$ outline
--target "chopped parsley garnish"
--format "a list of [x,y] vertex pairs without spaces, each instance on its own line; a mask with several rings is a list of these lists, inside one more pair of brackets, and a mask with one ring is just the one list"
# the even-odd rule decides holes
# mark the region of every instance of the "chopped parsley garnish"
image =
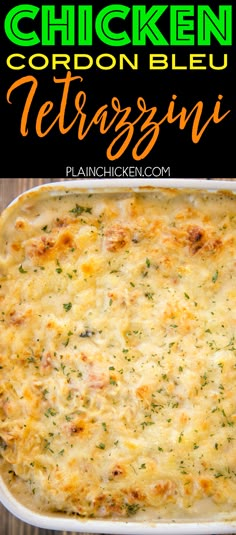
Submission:
[[126,503],[125,505],[127,514],[129,516],[135,515],[136,514],[140,507],[140,505],[138,504],[134,504],[136,503],[130,504]]
[[19,266],[19,272],[25,274],[23,273],[27,273],[27,271],[23,269],[22,264]]
[[76,204],[75,208],[71,209],[69,212],[74,214],[77,217],[84,213],[88,213],[91,214],[92,210],[92,208],[86,207],[81,206],[76,203]]
[[102,450],[106,449],[105,448],[105,444],[103,443],[99,443],[101,444],[97,445],[97,449],[98,448]]
[[65,303],[64,302],[63,307],[67,313],[72,307],[72,303],[70,301],[69,303]]
[[55,409],[54,409],[50,407],[49,407],[45,413],[43,414],[47,417],[51,416],[55,416],[57,414]]
[[212,282],[215,283],[217,281],[219,273],[218,274],[218,270],[217,269],[212,277]]

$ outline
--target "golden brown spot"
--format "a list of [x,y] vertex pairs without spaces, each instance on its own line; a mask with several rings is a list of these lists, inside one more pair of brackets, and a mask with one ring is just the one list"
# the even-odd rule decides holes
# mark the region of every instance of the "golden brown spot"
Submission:
[[28,250],[28,255],[32,258],[36,257],[40,257],[47,254],[53,248],[55,244],[55,240],[53,237],[49,236],[43,236],[38,239],[36,239],[32,241]]
[[209,423],[206,421],[201,424],[201,428],[203,431],[208,430],[209,426]]
[[202,478],[201,480],[200,478],[200,485],[203,490],[206,494],[210,494],[212,491],[212,482],[211,480],[206,478]]
[[198,226],[194,226],[189,228],[188,233],[190,243],[194,244],[202,239],[204,235],[204,231]]
[[182,424],[186,424],[189,419],[189,417],[184,413],[183,412],[180,416],[180,423]]
[[216,238],[217,239],[212,239],[208,241],[204,244],[204,248],[205,250],[210,252],[214,252],[221,247],[222,243],[222,241],[220,239]]
[[26,228],[26,224],[24,220],[18,219],[15,224],[15,228],[18,229],[22,230],[22,229]]
[[21,245],[18,243],[12,243],[11,248],[15,251],[19,251],[21,249]]
[[58,248],[62,248],[63,249],[65,247],[73,247],[74,245],[73,235],[68,231],[64,232],[63,232],[58,239],[57,246],[58,244]]
[[22,325],[32,314],[32,310],[30,309],[23,313],[21,313],[14,310],[9,314],[10,318],[10,324],[18,326],[18,325]]
[[122,469],[121,465],[117,464],[112,470],[112,475],[115,477],[122,475],[124,475],[124,472],[125,474],[123,467]]
[[24,316],[22,315],[18,315],[15,311],[10,313],[10,323],[17,326],[18,325],[20,325],[24,323]]
[[122,248],[126,245],[129,239],[129,231],[127,228],[123,227],[119,224],[114,224],[113,226],[105,230],[105,241],[106,249],[111,252],[116,252]]
[[188,232],[188,239],[190,246],[190,251],[194,254],[198,252],[202,247],[204,244],[204,238],[205,234],[203,229],[196,225],[197,226],[193,226],[189,227]]
[[168,496],[173,495],[176,488],[176,486],[174,482],[170,480],[164,480],[160,481],[155,485],[154,490],[155,494],[159,496]]
[[70,430],[71,434],[77,434],[82,433],[85,429],[85,424],[81,422],[76,424],[75,423],[71,424]]
[[56,223],[56,227],[60,227],[59,228],[67,226],[71,220],[67,220],[69,219],[65,217],[66,218],[57,218]]
[[129,504],[132,504],[137,502],[138,501],[145,501],[145,494],[138,488],[131,488],[124,492],[127,496],[127,500]]
[[185,483],[184,494],[187,496],[192,496],[193,492],[193,479],[188,477],[188,479],[186,479]]
[[90,262],[86,262],[81,265],[81,269],[85,275],[89,275],[93,273],[94,272],[94,268],[92,263]]
[[53,321],[51,320],[47,323],[46,327],[48,328],[52,328],[56,327],[56,323]]
[[149,391],[150,390],[148,385],[143,385],[141,386],[136,389],[136,394],[138,398],[142,399],[146,399],[147,395],[148,397]]

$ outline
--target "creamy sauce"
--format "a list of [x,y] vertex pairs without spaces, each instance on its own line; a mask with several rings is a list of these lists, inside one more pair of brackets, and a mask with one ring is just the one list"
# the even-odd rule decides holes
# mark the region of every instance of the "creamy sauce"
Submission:
[[208,518],[210,514],[234,512],[236,497],[235,441],[236,435],[235,382],[236,378],[235,303],[236,198],[233,194],[162,189],[156,192],[128,193],[60,194],[41,198],[40,193],[25,197],[12,209],[6,211],[0,224],[0,311],[1,421],[0,426],[2,469],[13,492],[29,496],[26,502],[44,512],[65,512],[86,518],[179,519]]

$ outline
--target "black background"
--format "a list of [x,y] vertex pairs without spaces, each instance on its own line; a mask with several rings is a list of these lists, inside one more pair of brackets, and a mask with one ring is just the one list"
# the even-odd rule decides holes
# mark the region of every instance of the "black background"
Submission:
[[[66,174],[66,166],[74,166],[75,171],[82,166],[148,166],[171,167],[171,178],[234,178],[236,174],[236,160],[234,152],[236,117],[235,77],[236,69],[235,38],[232,47],[221,46],[213,39],[210,47],[155,46],[151,45],[136,47],[130,45],[120,48],[107,46],[95,38],[92,47],[61,46],[59,42],[55,46],[47,47],[39,45],[31,47],[20,47],[10,43],[4,32],[4,19],[10,8],[21,2],[1,2],[1,60],[0,104],[1,124],[1,177],[63,178]],[[132,148],[141,135],[137,125],[133,139],[124,155],[117,160],[111,161],[106,156],[107,148],[115,136],[113,128],[105,135],[101,135],[98,126],[91,129],[84,140],[77,140],[78,121],[67,134],[63,135],[58,131],[58,123],[45,138],[38,138],[35,132],[35,122],[39,108],[46,101],[50,100],[54,102],[54,108],[49,117],[50,123],[59,111],[62,89],[62,84],[53,83],[53,77],[62,78],[67,74],[63,67],[52,72],[50,64],[46,70],[33,70],[29,67],[19,71],[10,70],[6,65],[6,58],[12,53],[21,53],[28,57],[37,52],[51,57],[53,53],[66,53],[72,56],[76,53],[88,53],[94,58],[102,53],[108,53],[117,57],[121,52],[132,59],[135,52],[139,57],[139,68],[136,72],[128,67],[121,71],[118,67],[104,72],[95,66],[88,70],[78,71],[71,70],[73,76],[83,76],[83,82],[74,83],[70,91],[66,114],[66,123],[69,124],[76,113],[74,106],[75,95],[81,90],[86,91],[87,101],[84,109],[90,121],[100,105],[110,104],[112,97],[118,97],[123,107],[132,106],[131,119],[137,117],[137,97],[144,97],[148,107],[158,106],[156,120],[160,120],[166,113],[173,94],[177,95],[176,106],[176,113],[180,112],[183,105],[189,112],[200,99],[204,103],[203,124],[212,113],[219,94],[223,95],[221,114],[230,109],[230,114],[218,125],[212,123],[208,126],[199,143],[193,144],[191,137],[192,121],[181,131],[177,120],[173,125],[165,123],[161,126],[159,138],[149,155],[142,160],[135,161],[132,156]],[[207,53],[206,63],[208,66],[208,55],[213,52],[216,63],[222,63],[223,54],[228,53],[228,68],[217,72],[209,68],[205,71],[197,70],[148,70],[148,57],[150,53],[177,54],[178,64],[188,64],[189,53]],[[36,77],[39,85],[30,111],[28,125],[28,135],[23,138],[20,132],[20,120],[29,85],[16,90],[11,95],[11,104],[7,103],[6,94],[12,83],[26,74]],[[160,20],[159,27],[167,39],[169,35],[169,9]],[[113,2],[93,2],[95,14],[106,5]],[[35,22],[30,21],[30,29],[36,29],[40,37],[40,24],[38,16]],[[212,1],[207,3],[217,14],[217,6],[230,3]],[[32,1],[33,5],[39,6],[54,3],[46,0],[42,2]],[[60,5],[68,3],[64,1],[54,1],[60,17]],[[189,6],[190,2],[183,1],[178,4]],[[131,7],[130,2],[120,2]],[[93,3],[84,1],[80,4],[89,4]],[[145,3],[137,0],[136,5]],[[167,3],[158,1],[159,6]],[[146,3],[147,9],[153,4]],[[125,29],[129,29],[126,22]]]

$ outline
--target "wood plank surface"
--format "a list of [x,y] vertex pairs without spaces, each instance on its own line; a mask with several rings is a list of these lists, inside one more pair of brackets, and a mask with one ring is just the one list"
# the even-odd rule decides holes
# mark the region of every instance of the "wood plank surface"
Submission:
[[[76,532],[55,531],[34,527],[27,524],[18,519],[11,514],[0,504],[0,535],[68,535]],[[11,178],[6,179],[2,178],[0,181],[0,212],[18,195],[23,192],[38,185],[51,182],[61,181],[67,179],[37,179]],[[83,535],[90,535],[84,533]],[[232,180],[236,180],[236,179],[229,179]]]

